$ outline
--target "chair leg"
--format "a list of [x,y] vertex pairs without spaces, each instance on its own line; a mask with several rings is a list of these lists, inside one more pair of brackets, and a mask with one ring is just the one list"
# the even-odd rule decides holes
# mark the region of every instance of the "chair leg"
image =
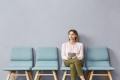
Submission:
[[37,80],[41,80],[41,76],[39,75],[37,79]]
[[15,78],[14,71],[11,71],[11,73],[10,80],[15,80]]
[[38,74],[38,79],[36,80],[41,80],[42,75],[40,74],[40,70]]
[[112,76],[110,71],[108,71],[108,76],[110,80],[112,80]]
[[37,71],[35,75],[35,76],[34,80],[37,80],[38,78],[39,71]]
[[67,72],[68,71],[64,71],[62,80],[65,80]]
[[89,80],[92,80],[93,76],[93,72],[95,71],[91,71]]
[[30,80],[34,80],[32,78],[32,72],[29,71],[28,73]]
[[29,77],[28,71],[25,71],[26,79],[29,80],[30,80]]
[[86,78],[87,76],[87,80],[90,78],[91,71],[90,73],[88,70],[87,74]]
[[13,73],[13,76],[14,80],[16,80],[16,71],[11,72]]
[[53,72],[54,80],[57,80],[57,76],[55,71],[51,71]]
[[9,80],[11,76],[11,71],[10,71],[7,76],[7,79],[5,80]]

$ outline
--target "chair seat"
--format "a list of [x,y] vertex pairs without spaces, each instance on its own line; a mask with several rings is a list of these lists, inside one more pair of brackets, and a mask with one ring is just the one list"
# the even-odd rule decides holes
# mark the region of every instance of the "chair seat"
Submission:
[[31,69],[33,70],[58,70],[58,67],[52,66],[49,67],[45,66],[47,67],[43,66],[36,66]]
[[109,63],[109,61],[87,61],[87,66],[88,70],[114,70],[114,69]]
[[[70,70],[70,67],[61,66],[60,70]],[[82,67],[82,68],[85,72],[87,69],[86,67]]]
[[56,61],[40,61],[36,62],[35,68],[34,66],[32,69],[33,70],[58,70],[58,62]]
[[[70,70],[70,67],[66,67],[64,64],[64,62],[62,62],[62,66],[59,68],[62,70]],[[84,70],[88,70],[87,69],[84,65],[82,69]]]
[[32,61],[12,61],[8,64],[9,65],[2,70],[30,70],[32,67]]
[[3,70],[7,71],[18,70],[23,70],[21,71],[26,70],[31,70],[32,67],[28,66],[7,66],[9,67],[5,67]]
[[7,65],[12,66],[32,66],[32,61],[12,61]]
[[36,66],[42,66],[43,67],[48,66],[49,67],[58,66],[58,62],[56,61],[37,61],[35,65]]
[[88,70],[114,70],[114,68],[112,67],[88,67]]

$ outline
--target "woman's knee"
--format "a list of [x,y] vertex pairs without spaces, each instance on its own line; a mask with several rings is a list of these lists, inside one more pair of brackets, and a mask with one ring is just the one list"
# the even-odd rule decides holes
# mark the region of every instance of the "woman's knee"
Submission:
[[70,64],[70,68],[73,68],[71,69],[75,68],[75,65],[74,64]]

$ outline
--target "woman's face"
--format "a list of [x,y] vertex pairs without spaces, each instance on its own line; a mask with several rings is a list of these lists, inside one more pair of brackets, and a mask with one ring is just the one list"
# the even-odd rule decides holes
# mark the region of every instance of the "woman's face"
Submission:
[[69,32],[69,36],[68,34],[69,40],[74,40],[74,42],[77,36],[74,32],[70,31],[72,32]]

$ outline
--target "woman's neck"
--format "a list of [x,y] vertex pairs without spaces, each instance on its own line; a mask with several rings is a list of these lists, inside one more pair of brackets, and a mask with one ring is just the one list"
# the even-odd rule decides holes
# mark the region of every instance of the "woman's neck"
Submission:
[[73,40],[70,40],[69,43],[73,45],[77,42]]

